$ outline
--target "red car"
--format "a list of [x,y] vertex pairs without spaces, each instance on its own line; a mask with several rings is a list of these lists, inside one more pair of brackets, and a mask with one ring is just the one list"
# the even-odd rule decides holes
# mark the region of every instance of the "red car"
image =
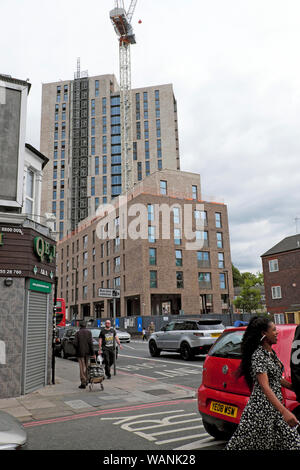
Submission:
[[[248,401],[250,394],[250,390],[245,381],[244,377],[237,379],[235,373],[240,363],[241,353],[241,342],[246,327],[226,329],[211,348],[207,356],[203,366],[203,374],[202,383],[198,390],[198,408],[202,417],[204,428],[209,434],[218,439],[229,439],[239,423],[242,412]],[[273,348],[284,365],[284,377],[291,383],[290,360],[292,345],[297,325],[275,325],[278,332],[277,344],[273,345]],[[300,421],[300,403],[296,401],[296,397],[293,391],[283,388],[282,390],[285,406],[297,416]]]

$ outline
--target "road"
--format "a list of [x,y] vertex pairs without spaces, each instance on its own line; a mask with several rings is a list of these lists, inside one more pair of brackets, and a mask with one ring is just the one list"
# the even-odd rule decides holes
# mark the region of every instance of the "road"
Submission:
[[222,449],[225,445],[224,441],[217,441],[208,435],[205,431],[197,409],[196,400],[177,400],[172,403],[155,403],[151,405],[138,405],[116,409],[107,409],[91,413],[86,417],[60,418],[44,425],[40,423],[38,425],[26,428],[28,435],[28,450],[99,450],[103,451],[108,449],[112,451],[117,450],[156,451],[167,450],[186,451],[212,449]]
[[[189,398],[170,401],[139,404],[134,403],[125,407],[117,407],[74,416],[68,416],[50,420],[46,425],[42,422],[29,424],[26,428],[28,435],[28,449],[37,450],[97,450],[101,451],[112,450],[161,451],[174,450],[178,452],[200,450],[220,450],[224,448],[225,442],[216,440],[207,434],[198,411],[196,398]],[[157,358],[152,358],[148,351],[148,343],[139,341],[134,341],[122,345],[117,362],[117,374],[130,374],[140,376],[152,383],[166,383],[188,388],[196,391],[201,383],[204,357],[198,357],[191,361],[183,361],[178,354],[163,353]],[[78,365],[71,360],[57,359],[60,371],[69,380],[78,381]]]
[[201,383],[202,377],[203,363],[206,356],[198,356],[190,361],[184,361],[178,353],[172,353],[162,352],[160,356],[156,358],[151,357],[148,350],[148,342],[136,342],[123,344],[123,348],[120,352],[118,360],[117,369],[121,371],[136,374],[153,381],[160,381],[179,385],[193,389],[196,391]]

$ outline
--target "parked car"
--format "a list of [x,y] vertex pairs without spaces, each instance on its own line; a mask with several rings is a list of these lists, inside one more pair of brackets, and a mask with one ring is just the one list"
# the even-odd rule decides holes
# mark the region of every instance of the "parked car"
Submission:
[[149,339],[149,351],[152,357],[156,357],[160,355],[161,351],[179,352],[184,360],[190,360],[196,355],[207,353],[211,346],[223,332],[225,328],[221,321],[222,320],[211,319],[191,319],[175,320],[162,327],[161,330],[152,334]]
[[[61,357],[66,359],[69,357],[76,357],[76,352],[74,344],[75,333],[80,329],[77,327],[65,328],[65,332],[61,342]],[[94,328],[86,328],[91,331],[93,339],[93,346],[94,352],[97,357],[99,349],[99,337],[101,328]],[[117,356],[118,354],[118,346],[117,348]]]
[[15,418],[9,414],[5,412],[0,410],[0,450],[13,450],[22,449],[25,445],[27,441],[27,434],[22,424]]
[[[198,390],[198,408],[202,418],[205,430],[212,436],[219,439],[229,439],[235,430],[240,420],[242,412],[248,401],[250,395],[250,391],[244,377],[236,378],[235,374],[239,366],[241,359],[241,343],[246,327],[226,329],[210,350],[205,360],[203,367],[203,372],[202,383]],[[284,377],[291,382],[290,363],[290,355],[296,327],[298,325],[276,325],[278,333],[277,344],[273,345],[273,348],[284,365]],[[296,401],[295,393],[283,387],[282,391],[285,406],[296,415],[300,421],[300,403]]]
[[127,331],[121,330],[117,328],[116,331],[116,333],[120,341],[121,342],[125,342],[129,343],[131,339],[131,336]]

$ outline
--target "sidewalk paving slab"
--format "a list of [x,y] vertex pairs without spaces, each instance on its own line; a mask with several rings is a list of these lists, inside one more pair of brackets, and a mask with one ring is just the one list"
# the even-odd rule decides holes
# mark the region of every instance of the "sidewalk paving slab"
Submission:
[[78,390],[78,384],[61,377],[57,377],[54,385],[50,385],[24,396],[14,398],[0,399],[0,408],[13,415],[23,423],[38,420],[44,420],[54,418],[79,414],[85,411],[92,411],[110,408],[111,407],[125,407],[129,404],[153,403],[158,402],[195,397],[195,391],[177,385],[162,383],[151,383],[147,380],[133,375],[125,374],[117,374],[116,376],[112,376],[112,380],[104,380],[104,389],[103,391],[95,384],[94,388],[90,391],[88,387],[82,390]]

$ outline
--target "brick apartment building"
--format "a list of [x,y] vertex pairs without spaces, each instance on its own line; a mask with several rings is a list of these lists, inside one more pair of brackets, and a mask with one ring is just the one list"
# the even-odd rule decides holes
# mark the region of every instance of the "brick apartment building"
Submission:
[[[55,214],[55,229],[60,239],[75,229],[81,221],[94,215],[99,205],[106,203],[124,192],[125,167],[121,154],[121,115],[119,86],[115,75],[102,75],[91,77],[84,74],[75,79],[43,84],[42,97],[41,132],[40,148],[43,153],[49,157],[50,162],[45,171],[42,194],[42,212]],[[132,89],[132,126],[133,130],[132,167],[133,182],[137,182],[160,168],[180,169],[177,111],[177,106],[172,84],[159,85]]]
[[[200,175],[173,170],[161,170],[153,173],[135,186],[127,195],[127,206],[125,211],[118,204],[118,199],[114,202],[116,210],[111,219],[111,223],[116,229],[115,235],[107,239],[99,239],[99,222],[107,229],[106,220],[100,217],[86,220],[72,233],[59,242],[57,263],[59,279],[58,294],[65,299],[69,318],[106,318],[112,316],[112,301],[98,297],[98,288],[118,288],[121,292],[121,297],[117,304],[117,316],[128,316],[174,314],[227,313],[229,308],[228,295],[233,299],[233,290],[227,208],[225,204],[201,201]],[[200,247],[188,249],[189,236],[184,228],[189,212],[193,231],[202,242]],[[170,235],[167,239],[161,234],[166,220],[170,222]],[[158,207],[165,209],[168,216],[156,218]],[[138,211],[143,211],[147,215],[140,224],[137,223]],[[145,236],[133,239],[129,232],[133,230],[137,233],[141,231]],[[122,238],[124,217],[127,223],[127,239]],[[202,221],[201,229],[197,230],[196,223]]]
[[271,313],[282,313],[290,311],[300,310],[300,234],[287,237],[281,241],[261,256],[263,268],[267,311]]

